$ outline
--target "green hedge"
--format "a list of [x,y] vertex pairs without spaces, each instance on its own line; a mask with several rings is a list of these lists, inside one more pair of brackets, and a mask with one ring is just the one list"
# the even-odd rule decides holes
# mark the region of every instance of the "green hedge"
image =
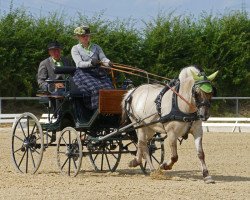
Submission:
[[216,84],[219,92],[219,96],[249,96],[250,92],[250,21],[247,13],[235,12],[220,16],[215,16],[206,14],[202,14],[197,20],[189,16],[174,16],[170,14],[160,14],[150,21],[145,23],[145,27],[138,31],[133,20],[122,21],[118,20],[112,21],[102,19],[102,14],[93,18],[89,18],[80,14],[76,19],[72,19],[70,24],[65,23],[65,16],[54,13],[47,17],[35,18],[24,10],[16,9],[8,12],[0,17],[0,96],[34,96],[37,90],[36,75],[39,63],[48,56],[46,48],[48,42],[55,39],[62,43],[64,47],[63,54],[71,58],[70,53],[71,47],[77,42],[73,36],[73,30],[77,25],[84,24],[90,24],[92,31],[96,33],[92,38],[93,42],[99,44],[103,49],[105,53],[113,62],[126,64],[139,67],[160,75],[172,78],[177,77],[181,68],[193,64],[201,65],[208,74],[220,69]]

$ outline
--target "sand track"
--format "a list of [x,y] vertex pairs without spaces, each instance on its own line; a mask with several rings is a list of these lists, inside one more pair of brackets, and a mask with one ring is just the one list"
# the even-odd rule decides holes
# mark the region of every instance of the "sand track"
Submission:
[[[55,147],[51,147],[45,151],[42,163],[38,171],[35,175],[28,175],[17,173],[11,159],[11,128],[0,128],[0,199],[89,199],[93,200],[98,199],[107,199],[111,200],[124,199],[142,200],[152,199],[156,200],[171,199],[250,199],[250,133],[205,133],[203,143],[208,169],[216,183],[208,185],[203,182],[200,169],[200,164],[196,154],[192,136],[180,146],[178,144],[179,161],[174,166],[172,171],[164,172],[164,177],[160,180],[152,179],[152,177],[143,175],[139,168],[131,169],[127,168],[127,162],[133,158],[132,155],[123,155],[116,172],[98,173],[94,172],[92,166],[87,158],[83,158],[83,169],[76,178],[71,178],[63,176],[59,173],[56,162],[56,151]],[[169,155],[168,147],[166,145],[166,154]]]

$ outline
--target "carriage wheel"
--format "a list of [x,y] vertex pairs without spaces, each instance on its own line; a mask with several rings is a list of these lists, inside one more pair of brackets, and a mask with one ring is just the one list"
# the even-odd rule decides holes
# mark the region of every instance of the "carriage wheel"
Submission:
[[[148,142],[148,147],[151,161],[152,161],[154,167],[157,168],[162,162],[163,164],[165,152],[164,145],[164,139],[162,138],[160,133],[158,133],[149,141]],[[141,169],[145,175],[149,173],[149,166],[146,160],[143,159],[143,161],[141,165],[140,164]]]
[[[89,152],[89,156],[91,163],[96,171],[109,171],[114,172],[118,166],[119,162],[120,162],[122,149],[122,144],[120,139],[116,139],[112,140],[107,140],[96,143],[97,144],[92,143],[88,145]],[[103,134],[107,134],[110,132],[108,131],[104,131]]]
[[73,176],[73,177],[77,175],[81,167],[82,161],[82,144],[79,136],[77,132],[74,128],[70,127],[67,127],[62,130],[59,139],[58,137],[57,150],[57,163],[60,171],[64,174],[69,176]]
[[19,172],[23,173],[27,173],[34,174],[38,169],[41,163],[43,155],[44,147],[44,143],[43,132],[40,124],[37,118],[33,114],[29,113],[23,113],[15,122],[13,127],[12,138],[12,158],[16,168]]

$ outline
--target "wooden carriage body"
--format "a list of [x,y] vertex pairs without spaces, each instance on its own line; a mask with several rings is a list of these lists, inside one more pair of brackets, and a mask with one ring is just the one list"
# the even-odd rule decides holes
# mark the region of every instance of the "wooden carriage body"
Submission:
[[96,130],[110,127],[114,128],[118,128],[120,126],[121,114],[122,112],[121,103],[123,96],[126,92],[126,90],[113,89],[109,90],[99,90],[99,108],[96,110],[90,110],[85,107],[83,101],[83,97],[79,96],[80,95],[74,96],[74,95],[67,97],[67,99],[62,100],[62,105],[59,111],[60,114],[56,120],[51,120],[51,122],[45,123],[42,124],[42,129],[49,131],[60,131],[64,128],[68,126],[74,127],[77,130],[95,129]]

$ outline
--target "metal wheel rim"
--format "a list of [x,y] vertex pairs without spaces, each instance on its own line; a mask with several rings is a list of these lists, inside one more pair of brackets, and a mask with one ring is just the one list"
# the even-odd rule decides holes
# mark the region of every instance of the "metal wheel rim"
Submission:
[[[121,158],[122,144],[120,139],[116,139],[114,140],[110,140],[104,141],[111,145],[117,145],[115,151],[112,151],[111,146],[107,145],[108,146],[104,145],[101,149],[95,150],[89,150],[89,158],[91,163],[94,168],[95,171],[107,171],[114,172],[117,168],[119,164]],[[111,161],[111,159],[114,159],[114,161]],[[115,144],[113,143],[115,140]]]
[[[57,162],[59,169],[63,175],[65,175],[75,177],[79,172],[81,168],[82,160],[82,146],[81,141],[79,135],[75,129],[71,127],[67,127],[62,130],[59,139],[58,137],[57,148]],[[68,132],[68,137],[67,135]]]
[[[156,167],[156,165],[159,165],[163,163],[164,159],[165,152],[164,143],[164,139],[163,141],[159,141],[155,140],[154,142],[155,142],[159,143],[160,147],[159,148],[158,146],[156,151],[161,151],[159,157],[155,157],[157,156],[151,153],[153,152],[149,152],[150,154],[150,158],[153,163],[154,167]],[[146,160],[143,160],[141,164],[140,163],[140,167],[142,171],[144,174],[148,174],[149,172],[149,168],[148,164]],[[153,139],[152,139],[148,142],[148,147],[150,148],[149,146],[152,145],[152,142],[156,136],[154,136]],[[157,137],[161,137],[159,136],[161,135],[157,136]]]
[[[13,162],[18,172],[34,174],[40,166],[42,160],[44,148],[44,143],[43,132],[40,124],[36,116],[31,113],[23,113],[15,122],[13,126],[12,133],[12,147],[11,151],[12,157]],[[16,149],[15,146],[19,146]],[[26,123],[26,128],[25,126]]]

